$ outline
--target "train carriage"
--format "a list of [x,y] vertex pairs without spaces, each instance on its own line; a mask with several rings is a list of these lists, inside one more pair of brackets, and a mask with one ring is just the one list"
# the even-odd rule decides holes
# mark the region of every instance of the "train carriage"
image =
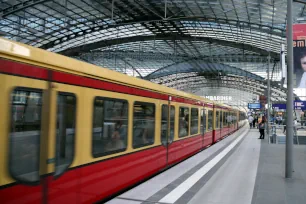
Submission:
[[234,119],[241,115],[238,111],[222,104],[216,104],[203,98],[182,92],[142,80],[42,50],[0,38],[0,148],[2,152],[0,156],[0,203],[39,203],[43,202],[56,203],[92,203],[106,199],[204,149],[238,128],[238,122]]

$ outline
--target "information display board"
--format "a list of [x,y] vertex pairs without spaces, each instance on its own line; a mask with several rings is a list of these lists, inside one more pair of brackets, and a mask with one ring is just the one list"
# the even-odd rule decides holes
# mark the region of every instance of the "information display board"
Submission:
[[261,108],[261,104],[259,103],[248,103],[248,108],[251,109],[260,109]]
[[[306,101],[294,101],[294,110],[306,110]],[[272,107],[277,109],[286,110],[286,104],[272,104]]]

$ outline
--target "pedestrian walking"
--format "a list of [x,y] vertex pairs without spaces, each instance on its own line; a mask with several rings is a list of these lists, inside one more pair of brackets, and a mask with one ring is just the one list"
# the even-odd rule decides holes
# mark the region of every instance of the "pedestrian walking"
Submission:
[[257,119],[257,115],[255,115],[253,121],[253,128],[255,128],[256,120]]
[[259,127],[260,137],[257,139],[264,139],[265,135],[265,131],[264,133],[265,129],[265,120],[262,120],[259,125]]
[[284,126],[283,133],[287,132],[286,131],[286,118],[284,118],[283,123]]
[[248,119],[250,127],[251,128],[252,128],[253,122],[254,119],[252,115],[250,115]]

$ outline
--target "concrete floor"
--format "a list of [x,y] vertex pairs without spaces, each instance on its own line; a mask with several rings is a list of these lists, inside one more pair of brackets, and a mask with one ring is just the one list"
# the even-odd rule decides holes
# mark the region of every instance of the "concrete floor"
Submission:
[[[295,170],[293,179],[285,179],[285,145],[269,144],[267,137],[263,140],[258,140],[259,134],[258,129],[250,129],[246,126],[233,135],[223,140],[192,157],[132,189],[128,191],[108,202],[108,204],[119,204],[126,203],[128,204],[149,203],[202,204],[275,204],[306,204],[306,146],[302,145],[298,145],[294,146],[294,164]],[[233,149],[228,149],[231,145]],[[209,166],[207,170],[204,169]]]

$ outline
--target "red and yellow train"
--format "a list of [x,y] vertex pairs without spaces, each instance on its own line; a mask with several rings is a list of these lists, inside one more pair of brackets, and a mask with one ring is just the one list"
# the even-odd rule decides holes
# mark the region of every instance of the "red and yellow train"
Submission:
[[0,38],[0,175],[0,203],[91,203],[104,200],[206,148],[226,136],[237,130],[245,118],[245,114],[228,106],[214,103],[203,98],[132,77],[39,49]]

